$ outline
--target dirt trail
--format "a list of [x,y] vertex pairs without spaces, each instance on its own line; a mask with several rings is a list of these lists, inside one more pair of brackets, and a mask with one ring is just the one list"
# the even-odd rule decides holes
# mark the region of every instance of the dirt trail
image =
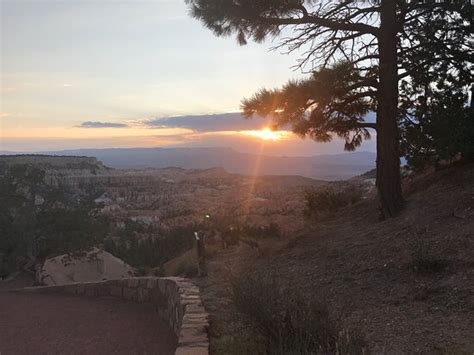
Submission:
[[112,298],[92,298],[69,295],[43,294],[28,294],[0,292],[0,354],[4,355],[31,354],[174,354],[177,342],[176,336],[158,316],[151,305],[139,304]]

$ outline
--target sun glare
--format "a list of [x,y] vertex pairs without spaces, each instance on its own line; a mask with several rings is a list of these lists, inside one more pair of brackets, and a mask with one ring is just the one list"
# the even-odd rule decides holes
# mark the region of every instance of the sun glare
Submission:
[[282,139],[288,135],[288,132],[284,131],[274,131],[267,127],[260,130],[247,131],[243,132],[244,134],[265,140],[272,140],[274,141]]

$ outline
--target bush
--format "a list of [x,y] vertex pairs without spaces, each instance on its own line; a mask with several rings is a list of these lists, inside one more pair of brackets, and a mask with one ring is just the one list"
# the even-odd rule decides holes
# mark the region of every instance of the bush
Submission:
[[246,225],[241,228],[241,234],[250,238],[258,240],[265,239],[280,239],[282,235],[281,229],[277,223],[271,223],[267,225],[256,226],[258,225]]
[[432,251],[425,242],[416,242],[413,248],[412,257],[412,266],[414,271],[422,273],[437,273],[442,271],[446,269],[449,265],[449,261],[445,259],[441,258]]
[[361,191],[352,186],[337,189],[333,187],[328,187],[306,191],[305,196],[305,204],[304,215],[307,217],[317,217],[337,212],[341,208],[356,203],[361,199],[362,195]]
[[238,310],[245,315],[254,323],[258,333],[262,336],[266,353],[273,354],[360,354],[365,353],[364,343],[361,338],[344,329],[331,318],[326,306],[306,297],[300,292],[285,285],[276,278],[267,276],[260,272],[250,272],[235,279],[232,286],[234,303]]
[[233,355],[242,355],[265,354],[266,350],[260,339],[256,339],[255,335],[252,331],[252,329],[246,328],[244,329],[238,329],[238,336],[225,336],[214,339],[214,345],[213,343],[214,350],[212,353],[218,354]]
[[199,226],[198,230],[203,230],[211,232],[207,238],[207,242],[212,243],[222,242],[223,248],[238,244],[245,239],[250,239],[258,241],[265,239],[280,239],[283,235],[281,228],[277,223],[270,223],[265,225],[249,224],[243,223],[237,220],[234,215],[227,213],[221,213],[212,217],[210,225],[206,226]]

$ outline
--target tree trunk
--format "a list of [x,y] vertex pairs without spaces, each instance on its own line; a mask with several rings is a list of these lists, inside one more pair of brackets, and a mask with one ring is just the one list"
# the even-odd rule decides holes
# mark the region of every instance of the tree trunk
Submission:
[[396,13],[395,0],[382,0],[380,32],[378,40],[379,50],[379,78],[377,114],[377,186],[383,217],[392,217],[403,209],[403,201],[401,187],[399,149],[398,112],[398,81],[397,58],[397,37],[398,27],[396,19]]

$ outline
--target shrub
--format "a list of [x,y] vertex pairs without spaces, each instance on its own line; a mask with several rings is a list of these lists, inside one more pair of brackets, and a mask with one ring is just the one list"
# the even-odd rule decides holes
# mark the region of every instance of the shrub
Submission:
[[282,234],[281,230],[278,224],[274,223],[269,223],[271,224],[258,226],[256,225],[246,225],[241,228],[241,233],[245,236],[258,240],[263,239],[277,239],[281,238]]
[[213,345],[215,350],[211,353],[219,354],[234,355],[242,355],[265,354],[266,351],[260,339],[256,339],[255,335],[250,328],[244,329],[238,329],[238,334],[231,336],[225,336],[215,339]]
[[412,266],[414,271],[422,273],[435,273],[440,272],[447,268],[449,264],[448,260],[441,258],[434,253],[425,242],[418,241],[413,247],[412,258]]
[[[208,237],[207,242],[216,243],[216,241],[220,241],[227,247],[238,244],[245,239],[259,240],[266,239],[280,239],[283,234],[280,226],[276,223],[270,223],[265,225],[261,224],[250,224],[239,222],[231,213],[223,213],[212,216],[211,225],[207,226],[201,226],[197,229],[212,231]],[[220,238],[216,238],[217,235]]]
[[333,187],[328,187],[306,191],[305,196],[305,204],[304,215],[307,217],[316,217],[337,212],[341,208],[356,203],[361,199],[362,195],[361,191],[352,186],[337,189]]
[[247,316],[254,323],[258,333],[262,336],[266,353],[275,354],[360,354],[365,353],[364,342],[355,334],[344,329],[330,317],[327,307],[313,299],[309,299],[301,292],[291,288],[274,277],[265,275],[261,272],[251,272],[236,278],[232,283],[233,299],[235,305],[239,311]]

